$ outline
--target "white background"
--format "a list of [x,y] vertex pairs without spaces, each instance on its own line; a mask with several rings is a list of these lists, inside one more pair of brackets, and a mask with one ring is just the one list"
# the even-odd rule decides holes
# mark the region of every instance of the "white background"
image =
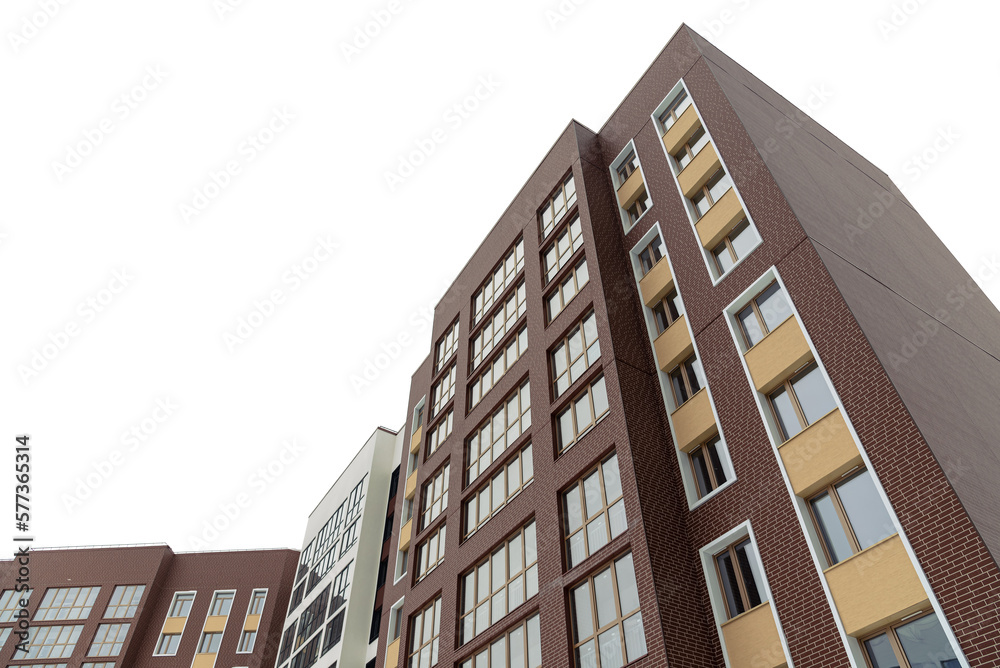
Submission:
[[[396,429],[404,423],[410,375],[430,351],[430,310],[572,117],[597,130],[684,21],[891,175],[970,273],[1000,251],[996,212],[981,200],[995,179],[998,49],[994,30],[1000,9],[995,3],[861,0],[821,3],[752,0],[678,3],[607,0],[485,3],[418,0],[357,2],[184,0],[167,3],[103,0],[5,0],[0,18],[0,134],[0,355],[0,436],[4,494],[12,494],[14,434],[27,431],[33,438],[33,532],[42,546],[166,542],[176,550],[300,546],[307,515],[377,425]],[[390,189],[385,177],[437,127],[447,136],[411,175]],[[225,339],[275,289],[285,300],[239,345]],[[180,212],[233,159],[241,169],[196,216]],[[295,115],[250,161],[246,140],[268,126],[276,108]],[[490,77],[499,85],[457,124],[448,112]],[[279,455],[290,438],[303,450],[270,482],[252,476]],[[205,525],[243,493],[247,502],[225,532],[204,534]],[[366,45],[358,35],[374,12],[386,23]],[[338,244],[334,256],[312,262],[318,236]],[[294,266],[316,270],[297,286],[284,278]],[[351,382],[375,361],[382,363],[364,387]],[[103,122],[111,129],[91,151],[86,143]],[[983,285],[995,303],[1000,297],[1000,279]],[[911,161],[924,153],[933,161],[924,170]],[[175,405],[171,415],[156,410],[158,400]],[[134,427],[145,440],[122,439]],[[127,286],[111,281],[124,268]]]

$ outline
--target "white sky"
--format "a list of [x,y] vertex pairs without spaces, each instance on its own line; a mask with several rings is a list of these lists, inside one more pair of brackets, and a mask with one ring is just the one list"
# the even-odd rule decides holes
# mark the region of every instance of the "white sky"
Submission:
[[[6,0],[0,13],[0,91],[0,155],[0,435],[12,474],[14,434],[33,434],[32,532],[44,546],[164,541],[183,551],[197,535],[206,549],[300,546],[308,514],[376,426],[398,427],[404,422],[410,375],[429,351],[428,307],[435,303],[572,117],[597,131],[683,20],[794,103],[814,107],[819,89],[829,96],[811,115],[895,178],[934,230],[971,272],[1000,249],[995,212],[979,204],[997,147],[995,86],[1000,60],[994,29],[1000,14],[997,3],[845,0],[834,4],[752,0],[676,3],[630,0],[477,3],[452,0],[378,0],[365,3],[243,0],[219,17],[228,0],[185,0],[167,3],[103,0]],[[391,191],[383,175],[439,127],[447,137],[414,173]],[[284,299],[245,342],[227,345],[225,337],[276,289]],[[357,391],[350,379],[400,335],[411,339],[369,385]],[[240,170],[196,216],[180,212],[230,160]],[[397,10],[380,33],[348,60],[343,48],[375,13]],[[270,483],[250,476],[280,454],[287,438],[304,448]],[[466,119],[446,112],[490,77],[498,84]],[[245,503],[230,527],[210,541],[202,524],[239,499]],[[110,132],[78,162],[66,153],[103,125]],[[928,149],[936,160],[925,170],[907,169],[907,161]],[[36,352],[51,355],[37,375],[21,378]],[[932,148],[941,131],[956,136],[941,153]],[[122,433],[145,426],[144,440],[122,439]],[[984,286],[1000,302],[1000,279]],[[296,266],[311,270],[304,281],[290,273]],[[35,16],[47,3],[56,8],[52,17]],[[339,246],[331,257],[316,239]],[[261,132],[260,150],[244,142]]]

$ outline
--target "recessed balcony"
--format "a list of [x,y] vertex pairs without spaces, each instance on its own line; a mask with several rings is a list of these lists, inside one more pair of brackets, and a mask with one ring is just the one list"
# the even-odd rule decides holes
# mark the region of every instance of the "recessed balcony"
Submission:
[[711,249],[724,239],[745,216],[734,188],[730,188],[704,215],[696,224],[696,229],[703,247]]
[[771,608],[770,602],[766,602],[728,621],[721,626],[730,668],[782,668],[788,665]]
[[417,476],[417,472],[415,469],[407,478],[404,489],[404,499],[411,499],[415,495]]
[[690,198],[700,189],[721,166],[721,162],[712,144],[708,142],[694,158],[680,173],[677,178],[684,196]]
[[702,388],[671,414],[671,419],[677,441],[677,447],[684,452],[688,452],[705,441],[711,436],[718,431],[707,390]]
[[686,316],[682,315],[676,320],[654,340],[654,350],[659,367],[665,372],[672,369],[693,352],[693,345],[686,322]]
[[765,394],[775,389],[794,372],[813,358],[812,352],[808,344],[796,318],[789,317],[754,346],[746,352],[745,359],[756,389]]
[[408,548],[410,544],[412,536],[412,516],[400,529],[398,540],[398,549],[402,551]]
[[640,290],[643,301],[646,306],[651,308],[665,296],[674,287],[674,280],[666,258],[662,257],[639,282]]
[[695,110],[693,104],[684,111],[678,119],[663,136],[664,147],[669,155],[675,155],[682,146],[691,138],[701,125],[700,120]]
[[416,453],[419,449],[422,437],[422,424],[413,434],[411,438],[410,453]]
[[645,186],[640,169],[636,169],[618,189],[617,195],[620,204],[622,208],[627,210],[639,197],[641,193],[645,192]]
[[780,446],[779,453],[796,496],[807,498],[853,469],[863,465],[863,460],[840,409],[835,409]]

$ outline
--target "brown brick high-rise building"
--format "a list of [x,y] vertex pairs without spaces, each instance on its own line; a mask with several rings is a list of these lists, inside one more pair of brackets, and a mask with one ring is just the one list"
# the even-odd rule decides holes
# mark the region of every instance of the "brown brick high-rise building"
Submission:
[[30,626],[26,653],[17,650],[22,592],[17,590],[18,560],[0,562],[0,665],[36,668],[269,668],[274,665],[299,554],[292,550],[250,550],[230,552],[175,553],[165,545],[36,550],[30,553],[27,616]]
[[996,434],[1000,433],[1000,316],[887,176],[688,28],[682,27],[598,133],[571,121],[436,308],[431,355],[412,377],[405,492],[396,503],[398,546],[385,599],[379,666],[580,667],[908,667],[1000,666],[1000,528]]

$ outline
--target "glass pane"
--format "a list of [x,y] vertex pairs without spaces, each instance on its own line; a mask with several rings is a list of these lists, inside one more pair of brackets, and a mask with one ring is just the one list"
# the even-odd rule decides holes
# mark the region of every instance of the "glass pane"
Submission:
[[671,382],[673,389],[675,402],[678,406],[686,402],[689,397],[680,368],[670,373]]
[[606,390],[605,380],[602,376],[599,380],[594,383],[592,387],[593,400],[595,412],[595,416],[599,417],[605,413],[608,409],[608,402]]
[[508,547],[509,561],[509,575],[513,575],[523,570],[522,557],[522,537],[519,535],[510,540]]
[[605,626],[614,621],[617,617],[617,613],[613,586],[611,569],[608,568],[595,576],[593,582],[596,608],[597,612],[597,624],[598,628]]
[[899,663],[892,648],[888,635],[884,633],[864,642],[867,655],[872,664],[872,668],[899,668]]
[[676,292],[671,292],[667,298],[668,305],[672,316],[675,319],[679,318],[684,312],[683,304]]
[[537,560],[536,541],[536,530],[535,523],[533,522],[524,528],[525,552],[525,564],[532,564]]
[[524,593],[524,576],[522,575],[511,582],[508,586],[507,607],[507,611],[513,610],[524,602],[525,598]]
[[524,668],[525,663],[524,648],[524,632],[523,628],[519,627],[511,631],[509,638],[510,648],[510,660],[509,664],[510,668]]
[[573,488],[564,495],[564,506],[566,515],[567,529],[570,534],[582,526],[583,520],[579,490],[578,488]]
[[596,668],[597,664],[595,644],[593,639],[577,649],[575,653],[576,665],[580,668]]
[[626,615],[639,607],[638,593],[634,570],[633,558],[631,552],[620,559],[615,563],[615,567],[621,611],[622,616]]
[[810,502],[818,527],[834,564],[835,564],[852,555],[853,551],[835,508],[833,501],[825,492]]
[[593,553],[608,543],[608,534],[605,516],[602,514],[590,522],[587,526],[587,537],[589,552]]
[[791,308],[785,297],[783,292],[778,284],[774,283],[763,292],[756,300],[760,311],[766,325],[769,331],[773,331],[777,326],[791,315]]
[[931,614],[896,629],[897,634],[907,659],[911,666],[918,667],[928,666],[933,667],[941,666],[945,668],[958,667],[957,658],[935,614]]
[[691,389],[692,395],[700,390],[702,383],[702,374],[700,361],[695,358],[690,358],[684,362],[684,366],[687,372],[687,376]]
[[732,186],[732,181],[728,174],[723,174],[709,189],[711,198],[713,202],[717,202]]
[[719,448],[719,441],[711,442],[707,447],[712,468],[716,481],[716,485],[722,485],[727,480],[718,450]]
[[578,429],[582,430],[587,428],[593,421],[593,416],[591,412],[590,401],[588,396],[585,395],[575,402],[574,407]]
[[624,621],[623,626],[627,656],[627,661],[630,662],[646,654],[647,650],[642,623],[641,612],[631,617]]
[[600,650],[601,668],[619,668],[624,665],[621,638],[618,626],[615,626],[600,635],[598,639]]
[[865,470],[837,486],[838,494],[862,550],[897,532],[872,480],[870,471]]
[[811,424],[834,409],[836,405],[829,388],[817,366],[813,369],[793,380],[792,385],[806,418],[807,422]]
[[584,532],[581,531],[571,536],[568,542],[568,560],[571,567],[581,562],[586,556],[584,536]]
[[493,643],[490,648],[491,660],[491,666],[506,666],[506,646],[505,639],[502,639]]
[[593,619],[590,596],[589,583],[584,583],[572,591],[571,596],[571,600],[573,608],[573,624],[574,642],[578,642],[582,639],[591,636],[594,632]]
[[611,533],[611,539],[615,538],[627,529],[627,522],[624,504],[624,500],[620,499],[616,504],[609,509],[608,514],[609,522]]
[[760,604],[765,599],[762,589],[763,580],[749,539],[738,545],[735,549],[750,607],[752,608]]
[[574,440],[575,436],[573,429],[572,416],[572,411],[567,409],[557,417],[559,436],[559,444],[560,448],[564,447],[569,444]]
[[541,664],[540,631],[540,623],[538,615],[537,615],[528,620],[527,629],[528,668],[539,668]]
[[753,249],[757,242],[757,236],[749,225],[745,223],[743,225],[736,228],[730,236],[731,243],[738,259],[745,257]]
[[585,479],[583,483],[586,503],[586,518],[589,519],[603,510],[604,504],[601,491],[600,480],[600,472],[595,470],[592,474]]
[[801,429],[801,425],[790,398],[784,388],[770,394],[771,403],[784,440],[787,440],[796,435]]
[[615,455],[602,463],[603,477],[606,497],[608,501],[613,501],[622,495],[622,491],[617,456]]
[[697,484],[699,497],[706,496],[712,489],[711,482],[705,457],[704,447],[691,455],[693,467]]
[[728,612],[730,618],[734,617],[744,612],[745,608],[741,597],[734,567],[728,550],[716,557],[717,565],[726,600]]
[[750,346],[754,345],[762,339],[764,335],[752,307],[748,306],[742,311],[737,316],[748,341]]
[[734,262],[730,253],[725,243],[723,242],[716,247],[713,251],[720,273],[724,274],[733,266]]

